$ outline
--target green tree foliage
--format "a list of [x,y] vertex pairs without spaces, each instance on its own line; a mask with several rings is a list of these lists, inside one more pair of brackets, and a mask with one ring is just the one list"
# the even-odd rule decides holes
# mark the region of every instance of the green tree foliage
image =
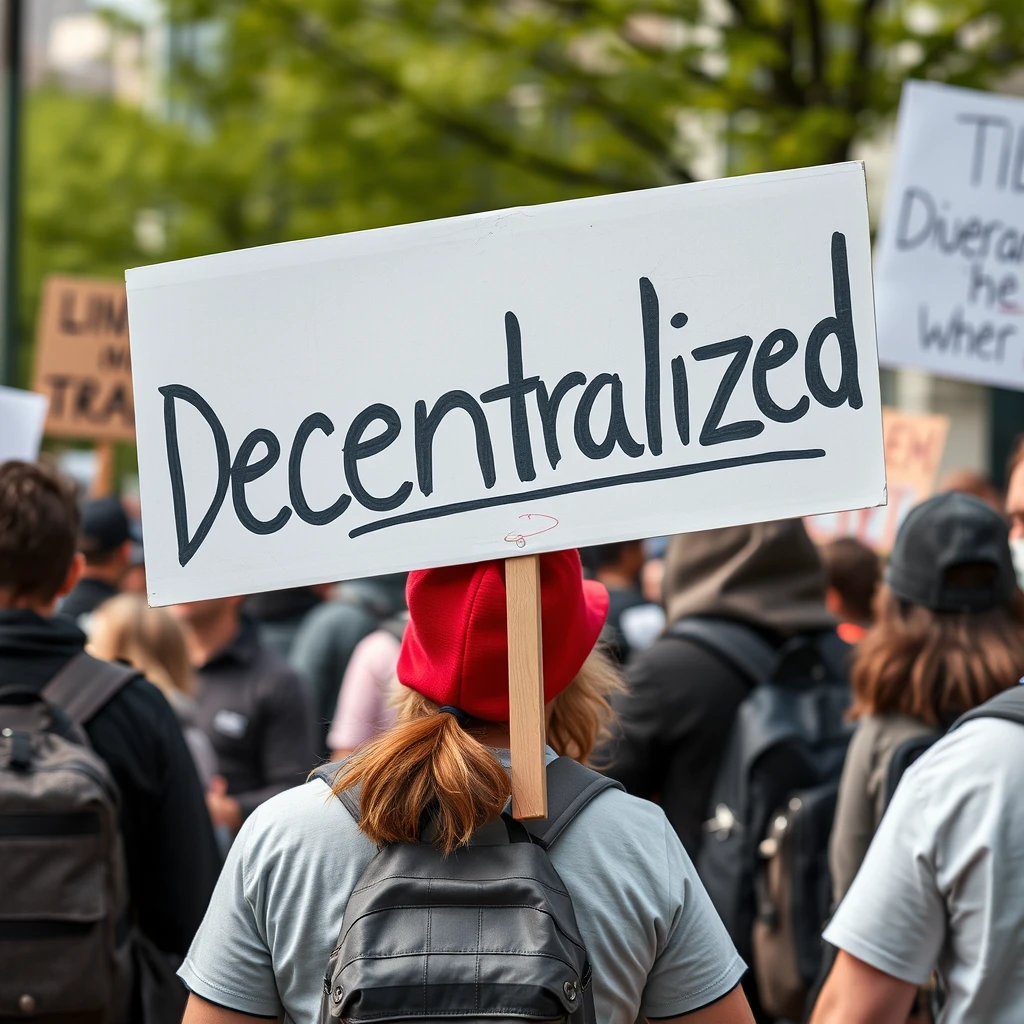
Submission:
[[22,324],[28,328],[37,306],[41,277],[53,270],[120,277],[126,266],[301,237],[688,180],[719,172],[740,173],[836,160],[891,120],[904,78],[924,77],[978,87],[998,85],[1024,64],[1024,3],[1017,0],[164,0],[173,28],[167,106],[158,117],[100,98],[43,90],[28,98],[24,179]]
[[854,143],[890,121],[905,77],[926,77],[981,88],[998,82],[1024,62],[1024,4],[1017,0],[578,0],[166,0],[177,24],[211,26],[205,42],[179,68],[183,103],[200,115],[223,154],[237,153],[235,241],[264,241],[505,205],[690,180],[707,172],[709,151],[725,149],[729,174],[845,159]]

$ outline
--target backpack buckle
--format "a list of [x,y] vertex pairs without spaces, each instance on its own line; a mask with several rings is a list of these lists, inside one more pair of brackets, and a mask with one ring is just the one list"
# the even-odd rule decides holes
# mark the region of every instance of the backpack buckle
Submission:
[[31,735],[26,732],[14,730],[8,727],[0,731],[0,736],[10,740],[10,752],[9,763],[11,768],[18,771],[27,771],[31,766],[34,752]]

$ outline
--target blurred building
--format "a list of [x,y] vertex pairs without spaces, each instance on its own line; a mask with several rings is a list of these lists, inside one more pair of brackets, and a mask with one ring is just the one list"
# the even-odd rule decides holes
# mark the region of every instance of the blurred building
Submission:
[[66,90],[98,93],[112,96],[123,102],[155,108],[159,105],[159,71],[164,62],[160,58],[165,45],[165,33],[155,4],[144,0],[124,0],[101,7],[91,0],[31,0],[26,6],[26,19],[24,63],[25,84],[29,89],[52,83]]

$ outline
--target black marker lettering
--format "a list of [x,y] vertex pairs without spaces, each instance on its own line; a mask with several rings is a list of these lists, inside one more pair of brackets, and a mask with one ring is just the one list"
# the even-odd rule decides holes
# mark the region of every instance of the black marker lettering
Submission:
[[[164,397],[164,414],[165,438],[177,540],[179,564],[184,567],[197,551],[209,532],[222,506],[227,493],[230,476],[230,453],[227,437],[223,427],[211,406],[195,390],[179,384],[170,384],[157,389]],[[216,451],[218,471],[218,484],[213,500],[192,538],[189,538],[186,499],[176,425],[176,412],[174,403],[177,398],[188,402],[204,417],[212,432]]]
[[[808,387],[815,400],[825,407],[836,408],[847,402],[855,410],[863,406],[858,374],[858,357],[852,315],[852,307],[845,235],[836,231],[832,237],[831,253],[835,316],[826,317],[817,324],[809,336],[805,356],[805,376]],[[838,341],[841,363],[841,380],[835,392],[829,388],[821,370],[821,352],[825,340],[834,335]]]
[[[588,458],[598,460],[609,456],[617,444],[628,457],[635,458],[642,456],[645,450],[644,445],[635,441],[629,431],[624,412],[622,383],[617,374],[602,373],[595,377],[586,388],[579,402],[574,422],[574,435],[580,451]],[[592,410],[601,389],[611,386],[611,407],[607,432],[603,442],[595,442],[590,422]]]
[[443,419],[452,409],[461,408],[469,414],[475,427],[477,457],[485,487],[492,488],[496,481],[496,476],[492,445],[486,417],[477,401],[465,391],[455,390],[442,395],[428,414],[425,401],[420,400],[415,403],[415,443],[418,483],[423,496],[429,496],[433,490],[433,436]]
[[671,363],[673,390],[673,399],[675,419],[678,436],[683,445],[688,445],[690,441],[690,426],[688,392],[688,382],[684,358],[680,355],[674,358]]
[[[789,330],[783,328],[774,331],[766,337],[759,347],[754,360],[752,375],[753,393],[759,409],[768,418],[777,422],[788,423],[798,420],[808,412],[810,402],[806,395],[802,396],[792,408],[784,409],[773,400],[769,392],[767,381],[767,371],[780,367],[787,362],[797,353],[799,346],[796,336]],[[772,352],[777,342],[781,342],[782,348],[777,352]]]
[[57,418],[65,416],[65,397],[67,390],[71,385],[71,377],[66,375],[57,375],[51,374],[45,378],[47,386],[52,388],[50,413]]
[[[249,509],[245,495],[245,488],[247,484],[265,475],[277,463],[281,452],[280,444],[274,432],[264,428],[256,428],[244,439],[237,452],[230,471],[233,506],[237,517],[242,526],[254,534],[267,535],[281,530],[292,516],[291,507],[283,506],[270,521],[259,520]],[[261,443],[267,448],[266,453],[255,462],[248,462],[254,451]]]
[[298,517],[309,525],[320,526],[327,525],[342,515],[351,503],[351,497],[344,493],[326,509],[316,511],[310,507],[305,497],[301,476],[301,463],[307,441],[314,431],[321,430],[327,437],[334,433],[335,427],[329,417],[319,411],[306,417],[297,430],[290,450],[288,471],[290,500]]
[[658,296],[650,280],[642,276],[639,283],[644,342],[645,364],[645,408],[648,448],[654,456],[662,455],[662,441],[660,395],[660,329]]
[[508,368],[508,383],[484,392],[480,397],[481,402],[487,403],[505,399],[509,399],[513,450],[518,474],[521,481],[533,481],[536,477],[530,436],[526,402],[526,395],[537,389],[540,382],[539,376],[524,378],[520,327],[515,314],[509,311],[505,315],[505,326]]
[[547,455],[551,468],[555,469],[561,458],[557,434],[557,416],[560,403],[571,388],[585,385],[588,379],[582,372],[574,371],[560,378],[549,398],[545,382],[539,382],[537,389],[537,402],[542,424]]
[[[385,498],[379,498],[372,495],[363,486],[359,477],[358,462],[384,450],[398,438],[401,428],[401,420],[396,410],[387,405],[378,403],[368,407],[356,416],[349,428],[344,447],[344,460],[345,472],[349,487],[356,499],[363,506],[373,511],[390,511],[400,506],[411,494],[413,486],[411,481],[404,481],[393,494]],[[362,436],[370,425],[378,419],[384,423],[384,431],[369,439],[363,441]]]
[[753,342],[749,335],[731,339],[699,347],[691,353],[695,359],[702,361],[732,354],[733,358],[722,378],[701,430],[699,444],[706,446],[755,437],[764,430],[764,423],[759,420],[748,420],[736,421],[725,426],[719,426],[733,392],[739,380],[751,350]]

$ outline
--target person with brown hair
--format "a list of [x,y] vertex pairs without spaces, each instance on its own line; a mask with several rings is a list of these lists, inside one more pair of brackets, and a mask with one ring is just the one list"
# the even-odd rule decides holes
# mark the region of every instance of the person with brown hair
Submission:
[[876,624],[857,648],[851,678],[855,701],[850,714],[860,722],[847,753],[830,844],[830,867],[835,901],[839,903],[853,881],[883,814],[889,793],[887,778],[893,753],[907,740],[944,731],[960,715],[1016,683],[1024,671],[1024,596],[1016,585],[1007,540],[1007,525],[1000,515],[980,499],[958,492],[949,492],[930,499],[911,511],[898,533],[885,582],[878,595]]
[[[919,988],[937,973],[938,1024],[1017,1024],[1024,1004],[1024,803],[1024,688],[1015,684],[1024,670],[1024,596],[1016,585],[1004,519],[978,498],[954,493],[933,498],[911,512],[898,535],[875,626],[858,651],[853,680],[861,724],[851,746],[839,799],[832,853],[838,893],[857,871],[823,937],[838,953],[813,1013],[812,1024],[906,1024]],[[881,782],[893,745],[914,729],[943,730],[956,715],[960,718],[904,771],[881,821]]]
[[110,661],[122,661],[135,667],[162,692],[178,718],[204,790],[208,788],[217,772],[217,758],[210,740],[196,725],[195,696],[198,690],[196,678],[189,660],[185,634],[177,619],[166,609],[149,607],[144,598],[131,594],[122,594],[104,602],[93,612],[88,650],[95,656]]
[[[549,813],[555,814],[560,795],[553,780],[582,774],[591,780],[565,812],[528,830],[505,814],[510,795],[508,646],[504,562],[489,562],[410,573],[407,592],[410,616],[396,670],[400,686],[395,727],[340,765],[264,803],[248,818],[234,845],[203,925],[180,973],[192,992],[185,1024],[227,1024],[260,1016],[300,1021],[336,1019],[546,1019],[631,1024],[639,1018],[684,1019],[691,1024],[750,1024],[752,1019],[738,984],[744,968],[663,812],[572,762],[588,758],[609,716],[608,694],[619,684],[607,657],[595,648],[609,603],[602,585],[584,580],[576,551],[540,555],[544,693],[547,711]],[[547,892],[571,901],[576,959],[583,946],[590,967],[577,978],[549,954],[524,957],[537,933],[552,935],[547,913],[537,914],[528,932],[513,927],[533,905],[526,897],[502,904],[505,926],[489,933],[495,907],[477,904],[481,887],[529,886],[531,878],[518,873],[458,875],[461,869],[504,851],[545,858],[559,879]],[[398,879],[404,893],[378,907],[391,929],[360,911],[381,885],[397,881],[373,866],[400,858],[449,872],[430,892],[433,873],[409,872]],[[480,1005],[512,994],[521,1006],[543,995],[522,974],[551,969],[558,981],[547,993],[562,1009],[543,1018],[523,1012],[484,1013]],[[330,954],[374,934],[386,950],[353,955],[338,967],[348,980],[324,982]],[[344,1011],[353,985],[377,1007]],[[408,980],[374,988],[369,982],[391,972]],[[594,1014],[578,1015],[592,998]],[[426,885],[428,904],[416,903]]]
[[874,597],[881,579],[881,562],[875,551],[854,537],[839,537],[821,545],[819,551],[826,575],[826,606],[839,620],[838,633],[845,641],[852,644],[861,641],[872,621]]
[[[176,718],[159,690],[141,677],[93,663],[73,692],[78,704],[99,704],[84,718],[84,732],[96,755],[105,762],[117,786],[131,922],[169,960],[183,955],[204,912],[218,872],[220,860],[199,782]],[[85,635],[71,620],[55,613],[57,602],[74,588],[82,573],[84,557],[76,552],[81,517],[73,484],[48,466],[12,461],[0,464],[0,678],[4,686],[41,694],[58,676],[67,679],[69,666],[84,662]],[[0,869],[0,904],[10,909],[13,899],[2,888],[14,880]],[[115,692],[105,687],[104,671],[122,677]],[[130,1018],[133,1023],[147,1018],[139,1011]],[[105,699],[94,701],[97,686]],[[92,1007],[82,1006],[82,1014],[91,1015]],[[102,888],[93,876],[91,889]],[[34,934],[25,929],[22,942]]]

